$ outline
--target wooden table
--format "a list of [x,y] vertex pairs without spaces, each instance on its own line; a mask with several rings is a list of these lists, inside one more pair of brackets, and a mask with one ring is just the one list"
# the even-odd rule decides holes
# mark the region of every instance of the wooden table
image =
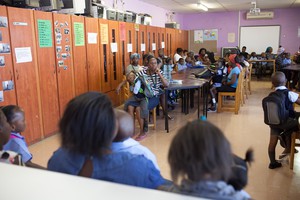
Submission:
[[193,98],[191,94],[191,89],[198,89],[198,114],[197,116],[199,119],[200,115],[200,89],[202,93],[203,105],[203,115],[207,117],[207,110],[209,86],[209,80],[205,79],[194,78],[196,77],[193,73],[197,74],[204,70],[202,69],[188,69],[181,71],[176,73],[176,74],[172,75],[172,79],[175,80],[180,80],[183,82],[180,84],[174,83],[170,83],[168,87],[166,88],[165,89],[165,96],[166,94],[165,101],[165,131],[166,129],[168,133],[169,131],[168,116],[168,99],[168,95],[171,90],[181,90],[183,95],[182,102],[182,111],[186,114],[190,113],[189,112],[189,105],[191,99],[192,105],[193,108]]
[[290,65],[281,69],[282,70],[296,71],[300,71],[300,64],[293,64],[291,65]]

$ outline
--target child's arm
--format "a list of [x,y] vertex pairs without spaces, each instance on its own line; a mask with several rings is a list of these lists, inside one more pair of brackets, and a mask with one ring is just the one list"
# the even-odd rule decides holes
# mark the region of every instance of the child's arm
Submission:
[[47,169],[45,167],[41,166],[30,161],[29,161],[24,164],[28,167],[40,169]]
[[126,84],[127,80],[123,80],[117,87],[116,89],[116,93],[119,94],[121,87]]

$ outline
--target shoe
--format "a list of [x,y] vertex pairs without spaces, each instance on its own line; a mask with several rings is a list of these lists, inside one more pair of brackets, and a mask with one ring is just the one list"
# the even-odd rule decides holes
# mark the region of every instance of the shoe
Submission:
[[147,134],[142,134],[144,135],[140,135],[134,139],[137,141],[140,141],[146,138],[147,136]]
[[170,116],[169,114],[168,117],[169,120],[174,120],[174,117]]
[[211,107],[207,109],[207,112],[216,112],[216,108],[215,107]]
[[282,164],[276,161],[274,163],[270,163],[269,165],[269,169],[273,169],[277,168],[282,167]]

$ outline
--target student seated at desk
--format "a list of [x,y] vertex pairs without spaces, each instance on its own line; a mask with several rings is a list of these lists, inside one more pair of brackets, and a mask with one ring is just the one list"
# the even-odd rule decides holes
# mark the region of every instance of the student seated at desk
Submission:
[[189,122],[178,131],[171,143],[168,155],[168,159],[171,170],[171,175],[174,185],[169,190],[169,191],[187,195],[210,199],[225,200],[243,200],[250,199],[250,197],[245,191],[236,191],[233,186],[227,183],[231,175],[232,171],[233,159],[230,144],[220,129],[215,126],[208,121],[194,120],[195,121]]
[[208,57],[207,50],[205,48],[201,48],[199,51],[199,55],[198,60],[199,61],[203,64],[206,65],[210,65],[211,63]]
[[299,49],[294,55],[294,60],[293,60],[296,64],[300,64],[300,47],[299,45]]
[[187,69],[187,66],[183,58],[180,58],[177,64],[177,68],[179,72],[180,71]]
[[72,99],[67,105],[64,113],[59,123],[59,130],[61,137],[61,147],[56,150],[48,162],[48,169],[52,171],[81,176],[135,186],[155,189],[165,183],[162,177],[151,161],[140,155],[134,155],[127,152],[111,152],[111,146],[112,142],[116,135],[117,127],[114,111],[111,100],[104,94],[97,92],[86,92]]

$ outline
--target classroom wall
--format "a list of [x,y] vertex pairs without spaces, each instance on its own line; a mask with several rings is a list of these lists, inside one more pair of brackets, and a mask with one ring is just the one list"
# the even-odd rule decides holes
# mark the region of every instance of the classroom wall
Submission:
[[[288,9],[274,9],[274,19],[261,20],[246,20],[246,11],[227,12],[209,13],[189,14],[185,14],[183,23],[181,24],[181,28],[187,30],[203,29],[207,29],[218,28],[218,34],[219,34],[217,47],[218,51],[217,54],[220,55],[221,47],[233,47],[239,45],[239,26],[279,25],[281,26],[281,31],[280,44],[285,47],[286,50],[292,53],[296,52],[298,50],[300,43],[300,37],[298,37],[298,27],[300,27],[300,8],[290,8]],[[235,33],[235,43],[228,43],[228,33]],[[276,52],[278,47],[273,47]]]

